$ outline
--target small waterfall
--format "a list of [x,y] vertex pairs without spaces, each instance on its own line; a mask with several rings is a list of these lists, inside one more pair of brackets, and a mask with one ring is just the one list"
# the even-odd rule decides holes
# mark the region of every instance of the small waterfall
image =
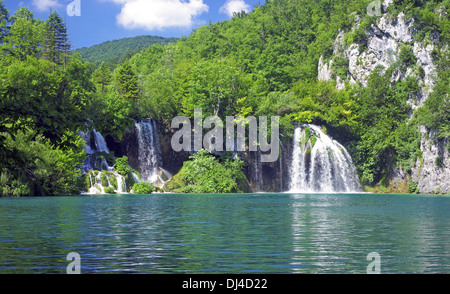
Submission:
[[95,152],[92,148],[90,142],[90,137],[91,135],[89,131],[86,132],[80,131],[79,132],[80,137],[84,140],[86,144],[85,149],[86,154],[91,155],[95,153]]
[[280,191],[283,191],[283,155],[282,157],[283,151],[283,145],[280,139],[280,152],[279,161],[280,177]]
[[94,128],[93,132],[96,151],[100,152],[104,152],[109,153],[109,149],[108,148],[105,140],[99,131],[98,133]]
[[132,176],[135,182],[136,183],[142,182],[141,181],[136,173],[132,172]]
[[127,192],[127,188],[125,178],[121,175],[116,173],[117,184],[117,188],[116,192],[120,194],[128,193]]
[[290,192],[354,192],[359,191],[360,185],[356,170],[350,155],[344,147],[336,141],[327,136],[318,126],[312,125],[303,125],[295,127],[291,167],[290,170]]
[[[98,132],[94,129],[92,133],[88,131],[87,132],[79,131],[79,135],[85,142],[85,151],[88,156],[87,157],[81,169],[86,172],[92,169],[107,170],[112,170],[112,168],[108,166],[107,162],[105,158],[101,158],[95,153],[104,152],[109,153],[109,150],[107,146],[106,142],[104,138],[100,132]],[[93,137],[95,146],[91,146],[91,136]]]
[[[79,134],[86,143],[85,150],[88,156],[82,168],[82,169],[89,177],[90,187],[87,192],[89,194],[105,194],[105,188],[114,188],[114,191],[119,194],[123,194],[127,193],[127,186],[125,177],[114,171],[112,166],[109,166],[107,160],[98,154],[101,152],[110,153],[103,135],[94,129],[91,134],[90,132],[84,132],[80,131]],[[91,135],[93,140],[95,146],[91,146]]]
[[156,184],[159,178],[158,171],[160,164],[160,156],[161,158],[160,146],[156,123],[154,120],[143,120],[135,123],[135,127],[137,131],[138,141],[138,155],[140,167],[140,173],[143,181],[152,183]]
[[[101,133],[94,130],[90,133],[78,132],[86,143],[86,152],[88,156],[82,168],[85,174],[89,174],[90,187],[87,192],[89,194],[105,194],[105,187],[108,193],[114,187],[114,192],[120,194],[126,194],[131,187],[132,183],[125,177],[114,171],[113,167],[108,165],[108,162],[102,152],[109,154],[109,150],[105,140]],[[132,179],[131,182],[147,182],[151,183],[160,188],[173,177],[170,173],[161,168],[161,154],[156,122],[152,120],[144,120],[135,124],[138,146],[138,159],[141,178],[136,173],[131,172]]]

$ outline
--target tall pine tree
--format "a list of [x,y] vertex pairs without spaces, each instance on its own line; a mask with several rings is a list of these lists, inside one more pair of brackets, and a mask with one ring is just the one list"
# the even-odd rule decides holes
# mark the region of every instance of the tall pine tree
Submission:
[[3,0],[0,0],[0,45],[4,43],[5,36],[8,34],[9,26],[9,12],[4,5]]
[[100,94],[105,96],[106,92],[106,88],[110,83],[112,79],[111,72],[111,70],[106,66],[105,62],[101,62],[100,66],[96,69],[92,75],[93,80],[100,88]]
[[67,30],[66,26],[61,17],[56,12],[52,12],[49,16],[47,22],[47,26],[43,54],[43,58],[54,62],[55,64],[66,67],[67,62],[67,58],[70,51],[70,43],[68,39]]
[[128,61],[126,61],[119,70],[118,75],[119,88],[119,92],[123,98],[132,101],[136,101],[139,96],[139,86],[137,77]]

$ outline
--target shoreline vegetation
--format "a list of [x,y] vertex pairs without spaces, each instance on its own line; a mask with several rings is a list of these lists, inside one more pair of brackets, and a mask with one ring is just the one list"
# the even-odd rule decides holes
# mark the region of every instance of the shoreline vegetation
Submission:
[[[349,59],[334,52],[336,37],[341,33],[345,46],[355,46],[361,55],[367,50],[369,36],[376,33],[377,18],[367,14],[367,2],[356,0],[308,1],[304,0],[274,0],[255,7],[251,13],[237,13],[229,20],[206,25],[194,30],[189,36],[163,44],[155,44],[111,62],[89,62],[70,49],[70,39],[63,19],[55,12],[50,13],[47,20],[38,20],[28,8],[22,7],[11,15],[0,0],[0,141],[0,197],[78,195],[87,185],[89,176],[80,169],[87,157],[86,145],[78,132],[96,130],[113,143],[121,142],[130,135],[136,121],[151,118],[164,128],[170,129],[170,123],[177,115],[193,119],[195,108],[202,108],[203,118],[214,115],[221,117],[280,116],[280,140],[287,146],[292,141],[294,125],[304,123],[319,125],[347,149],[355,164],[360,182],[365,191],[376,193],[420,193],[419,184],[412,179],[413,172],[422,168],[424,160],[423,141],[428,140],[443,149],[433,164],[441,173],[448,172],[450,162],[442,154],[450,149],[450,102],[449,98],[450,62],[448,43],[450,36],[450,0],[418,1],[393,1],[382,13],[394,22],[400,13],[412,26],[413,41],[402,43],[398,52],[392,52],[394,61],[388,68],[377,67],[368,75],[366,84],[344,82],[343,88],[338,89],[336,80],[349,79]],[[240,193],[252,190],[244,172],[245,164],[241,161],[199,152],[186,160],[168,183],[165,190],[188,193]],[[433,45],[431,55],[435,70],[432,90],[425,101],[421,100],[425,74],[414,51],[416,42]],[[154,186],[133,183],[129,172],[123,174],[128,189],[143,193],[154,190]],[[318,79],[318,62],[330,63],[333,77],[327,81]],[[125,155],[115,149],[106,159],[111,167]],[[394,172],[400,170],[404,176],[401,181],[394,181]],[[429,194],[447,194],[436,189]],[[120,174],[120,167],[113,171]]]

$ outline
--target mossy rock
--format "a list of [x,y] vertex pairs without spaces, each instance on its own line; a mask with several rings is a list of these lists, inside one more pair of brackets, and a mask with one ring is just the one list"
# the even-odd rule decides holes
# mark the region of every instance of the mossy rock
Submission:
[[312,148],[314,147],[316,142],[317,142],[317,137],[314,135],[312,135],[310,140]]
[[102,186],[107,187],[109,186],[108,180],[107,173],[106,171],[102,171],[100,175],[100,181],[101,179]]

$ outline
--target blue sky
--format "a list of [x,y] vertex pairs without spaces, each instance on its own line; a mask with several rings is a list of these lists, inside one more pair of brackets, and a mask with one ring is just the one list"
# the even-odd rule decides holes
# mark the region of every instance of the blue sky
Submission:
[[[25,6],[33,12],[35,17],[46,21],[50,10],[56,10],[66,21],[69,35],[73,49],[90,46],[111,40],[142,35],[156,35],[166,37],[179,37],[189,35],[193,29],[206,24],[210,21],[214,23],[218,21],[229,19],[235,10],[249,12],[257,5],[262,5],[266,0],[4,0],[5,5],[12,15],[20,7]],[[70,14],[76,14],[79,6],[80,16],[75,15],[70,16],[67,11],[67,6],[73,4]]]

